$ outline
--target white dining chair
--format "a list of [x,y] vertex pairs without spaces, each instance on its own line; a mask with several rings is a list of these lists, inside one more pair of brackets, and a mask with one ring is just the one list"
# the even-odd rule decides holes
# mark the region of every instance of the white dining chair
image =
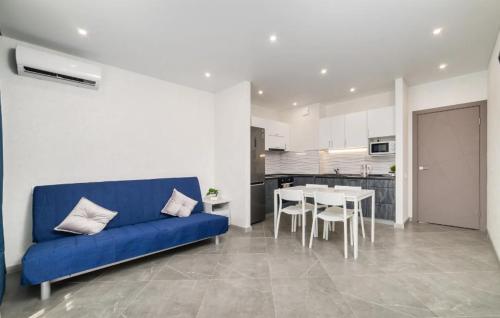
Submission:
[[[328,185],[318,184],[306,184],[305,187],[309,189],[323,189],[328,188]],[[307,202],[307,199],[305,205],[306,205],[306,209],[310,209],[312,211],[314,208],[314,204],[312,203]],[[298,224],[299,228],[301,225],[301,216],[299,215],[295,216],[293,216],[293,217],[298,219],[298,223],[297,221],[295,221],[295,224],[299,223]],[[328,207],[325,205],[322,205],[318,206],[318,209],[322,209]],[[316,226],[315,233],[316,238],[318,233],[318,229]]]
[[[360,204],[358,204],[358,209],[360,220],[362,232],[362,237],[365,238],[364,220],[363,217],[362,205]],[[345,186],[337,185],[333,188],[340,190],[362,190],[362,187],[358,186]]]
[[[307,212],[312,212],[312,209],[306,207],[304,193],[302,190],[295,190],[279,189],[279,199],[280,197],[279,205],[278,214],[275,232],[275,238],[278,238],[279,227],[281,215],[283,213],[288,214],[292,216],[292,220],[291,231],[294,232],[296,231],[296,223],[295,223],[297,219],[293,217],[299,215],[303,218],[302,235],[302,245],[305,246],[305,231],[306,219],[305,217]],[[284,201],[289,201],[299,203],[296,205],[291,205],[283,208]]]
[[[327,192],[318,192],[320,191],[314,193],[314,205],[311,234],[309,248],[312,248],[313,240],[313,230],[318,222],[318,218],[324,220],[324,227],[323,238],[328,241],[328,233],[327,222],[344,222],[344,257],[348,258],[348,222],[350,225],[350,242],[353,246],[352,223],[352,218],[354,214],[353,209],[347,209],[345,197],[345,193]],[[317,207],[320,203],[329,207],[319,214]]]

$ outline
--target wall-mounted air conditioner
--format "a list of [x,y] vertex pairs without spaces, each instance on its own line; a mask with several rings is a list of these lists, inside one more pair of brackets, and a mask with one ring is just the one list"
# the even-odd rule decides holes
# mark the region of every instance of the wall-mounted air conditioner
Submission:
[[81,87],[98,89],[101,79],[101,67],[75,59],[60,55],[24,46],[16,46],[16,59],[18,75],[59,82]]

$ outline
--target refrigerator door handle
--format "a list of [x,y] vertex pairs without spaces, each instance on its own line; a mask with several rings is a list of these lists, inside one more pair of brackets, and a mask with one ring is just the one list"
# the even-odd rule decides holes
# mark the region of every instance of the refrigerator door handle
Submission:
[[264,182],[255,182],[250,184],[252,185],[250,186],[257,186],[264,185]]

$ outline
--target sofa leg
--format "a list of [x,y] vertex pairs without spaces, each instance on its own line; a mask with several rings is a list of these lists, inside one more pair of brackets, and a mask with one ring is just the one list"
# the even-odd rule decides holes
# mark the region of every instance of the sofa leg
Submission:
[[215,236],[215,244],[218,245],[219,245],[220,240],[219,242],[219,236],[217,236],[219,235]]
[[41,283],[41,300],[46,300],[50,297],[51,291],[51,286],[49,281]]

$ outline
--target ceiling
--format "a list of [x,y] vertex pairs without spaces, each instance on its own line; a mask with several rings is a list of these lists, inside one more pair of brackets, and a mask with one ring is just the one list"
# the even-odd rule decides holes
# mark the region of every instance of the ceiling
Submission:
[[[98,1],[80,0],[1,0],[0,5],[0,29],[4,35],[180,84],[213,92],[223,89],[244,80],[253,82],[253,103],[271,107],[289,107],[294,101],[299,105],[344,99],[393,89],[394,78],[403,76],[410,85],[486,69],[500,25],[500,1],[496,0],[274,0],[154,0],[147,1],[117,0]],[[431,31],[438,27],[444,28],[439,36],[434,36]],[[88,36],[82,36],[76,32],[78,28],[86,29]],[[278,37],[276,43],[270,43],[269,38],[272,33]],[[447,63],[447,69],[441,70],[437,67],[442,63]],[[329,69],[325,75],[319,74],[322,68]],[[211,78],[204,77],[205,72],[211,72]],[[356,93],[349,92],[351,87],[356,87]]]

